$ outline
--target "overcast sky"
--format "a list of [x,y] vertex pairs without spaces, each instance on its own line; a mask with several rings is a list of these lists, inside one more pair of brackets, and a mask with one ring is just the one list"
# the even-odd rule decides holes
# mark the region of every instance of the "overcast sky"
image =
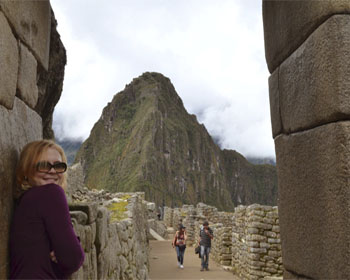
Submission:
[[143,73],[149,71],[162,73],[170,79],[189,113],[196,114],[199,122],[203,123],[211,135],[219,140],[219,144],[223,148],[236,150],[246,156],[274,157],[274,147],[271,130],[268,91],[268,73],[264,53],[262,14],[262,0],[50,0],[58,23],[58,30],[67,51],[68,62],[65,71],[65,77],[62,95],[54,113],[54,129],[57,137],[77,138],[86,139],[95,122],[99,119],[103,109],[116,93],[122,91],[127,84]]

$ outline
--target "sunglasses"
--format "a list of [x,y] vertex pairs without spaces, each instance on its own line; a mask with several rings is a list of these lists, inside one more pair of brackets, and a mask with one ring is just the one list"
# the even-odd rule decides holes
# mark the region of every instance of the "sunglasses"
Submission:
[[36,168],[38,172],[47,173],[48,173],[53,167],[57,174],[58,173],[64,173],[67,169],[67,164],[63,162],[57,162],[53,164],[50,163],[46,161],[42,161],[37,163]]

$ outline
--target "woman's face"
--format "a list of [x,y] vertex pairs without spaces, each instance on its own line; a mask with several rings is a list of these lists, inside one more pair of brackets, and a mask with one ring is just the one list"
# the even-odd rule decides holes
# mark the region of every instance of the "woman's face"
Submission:
[[[53,183],[59,185],[61,184],[63,177],[63,173],[57,173],[54,168],[51,168],[50,170],[46,172],[42,172],[36,171],[34,174],[33,178],[29,179],[29,185],[34,186],[39,186]],[[48,148],[47,150],[43,152],[40,159],[39,158],[39,162],[47,162],[51,164],[52,165],[59,162],[62,162],[62,158],[60,154],[56,149],[52,148]]]

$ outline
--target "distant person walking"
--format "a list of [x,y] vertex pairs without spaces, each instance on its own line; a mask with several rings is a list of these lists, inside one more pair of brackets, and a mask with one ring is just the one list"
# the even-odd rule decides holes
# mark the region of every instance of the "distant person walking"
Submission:
[[184,255],[186,247],[186,243],[187,235],[185,229],[185,228],[181,223],[178,228],[178,231],[176,231],[172,244],[173,248],[175,247],[177,256],[178,264],[179,267],[183,269],[184,268],[183,263],[184,259]]
[[209,255],[211,247],[211,240],[214,238],[212,229],[209,228],[209,224],[206,220],[203,224],[203,227],[201,227],[200,232],[200,242],[199,240],[201,259],[201,267],[200,271],[204,271],[204,269],[208,271],[209,269],[208,264],[209,266]]
[[158,209],[160,209],[158,211],[159,215],[158,218],[159,220],[163,220],[164,218],[164,214],[163,209],[160,205]]

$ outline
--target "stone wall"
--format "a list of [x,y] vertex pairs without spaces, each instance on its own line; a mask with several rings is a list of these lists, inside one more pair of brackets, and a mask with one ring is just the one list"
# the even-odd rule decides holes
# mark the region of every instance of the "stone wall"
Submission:
[[207,205],[203,203],[198,203],[196,208],[198,216],[205,217],[205,219],[209,220],[213,223],[217,223],[218,221],[218,217],[219,217],[217,208],[213,207],[214,206]]
[[289,279],[301,278],[314,279],[350,279],[350,210],[349,206],[350,196],[349,180],[350,174],[350,51],[350,2],[346,0],[333,1],[329,0],[319,1],[275,1],[263,0],[263,11],[266,59],[271,75],[269,79],[272,132],[275,142],[279,192],[279,211],[284,265],[285,269],[284,278]]
[[219,264],[225,266],[232,266],[232,248],[233,244],[232,235],[232,227],[226,226],[226,224],[219,223],[212,226],[213,232],[215,237],[212,242],[212,246],[211,253],[213,259]]
[[[146,203],[147,211],[147,216],[148,220],[147,220],[149,228],[154,230],[158,235],[165,239],[169,238],[168,237],[167,227],[164,222],[159,220],[157,214],[159,212],[156,208],[156,204],[153,202],[144,202]],[[153,239],[153,238],[150,234],[148,237],[149,239]]]
[[196,207],[192,205],[185,205],[181,208],[175,208],[173,209],[169,207],[164,207],[164,222],[167,227],[173,227],[176,231],[179,224],[182,223],[186,228],[188,237],[187,242],[189,246],[190,246],[198,241],[199,227],[205,220],[211,221],[211,223],[221,223],[227,226],[233,226],[233,220],[232,220],[234,213],[224,212],[219,212],[215,207],[207,205],[203,203],[198,203]]
[[248,206],[240,206],[235,209],[235,215],[232,233],[232,261],[233,271],[243,279],[255,280],[262,279],[267,276],[282,276],[283,270],[281,244],[278,215],[278,211],[277,207],[263,206],[256,204]]
[[80,270],[73,274],[70,279],[115,279],[132,280],[137,279],[144,280],[148,279],[149,264],[148,255],[149,257],[147,213],[147,204],[143,199],[144,193],[126,194],[119,193],[113,194],[113,198],[108,202],[104,201],[105,206],[101,206],[98,202],[82,202],[74,203],[70,205],[71,216],[76,234],[80,237],[81,243],[85,252],[85,260],[83,265]]
[[187,242],[188,246],[198,244],[200,228],[205,220],[209,221],[209,225],[212,229],[214,233],[214,238],[212,242],[212,258],[218,263],[231,270],[242,279],[254,280],[267,279],[281,279],[284,270],[282,260],[282,254],[278,211],[278,207],[267,206],[255,204],[248,206],[240,206],[236,207],[234,213],[220,212],[214,207],[200,203],[195,207],[191,205],[186,205],[182,208],[177,208],[173,209],[169,208],[165,208],[165,217],[167,226],[177,226],[177,222],[181,219],[186,228],[188,238]]
[[173,227],[173,212],[174,212],[172,208],[168,207],[165,206],[164,209],[164,215],[163,220],[166,226],[169,227]]
[[53,133],[51,127],[53,110],[61,94],[66,57],[64,48],[61,42],[60,37],[56,30],[56,22],[48,0],[37,1],[25,0],[12,1],[0,0],[0,155],[0,232],[0,280],[8,277],[8,256],[9,230],[13,209],[13,197],[15,191],[14,173],[19,154],[23,146],[29,142],[43,138],[53,138]]

